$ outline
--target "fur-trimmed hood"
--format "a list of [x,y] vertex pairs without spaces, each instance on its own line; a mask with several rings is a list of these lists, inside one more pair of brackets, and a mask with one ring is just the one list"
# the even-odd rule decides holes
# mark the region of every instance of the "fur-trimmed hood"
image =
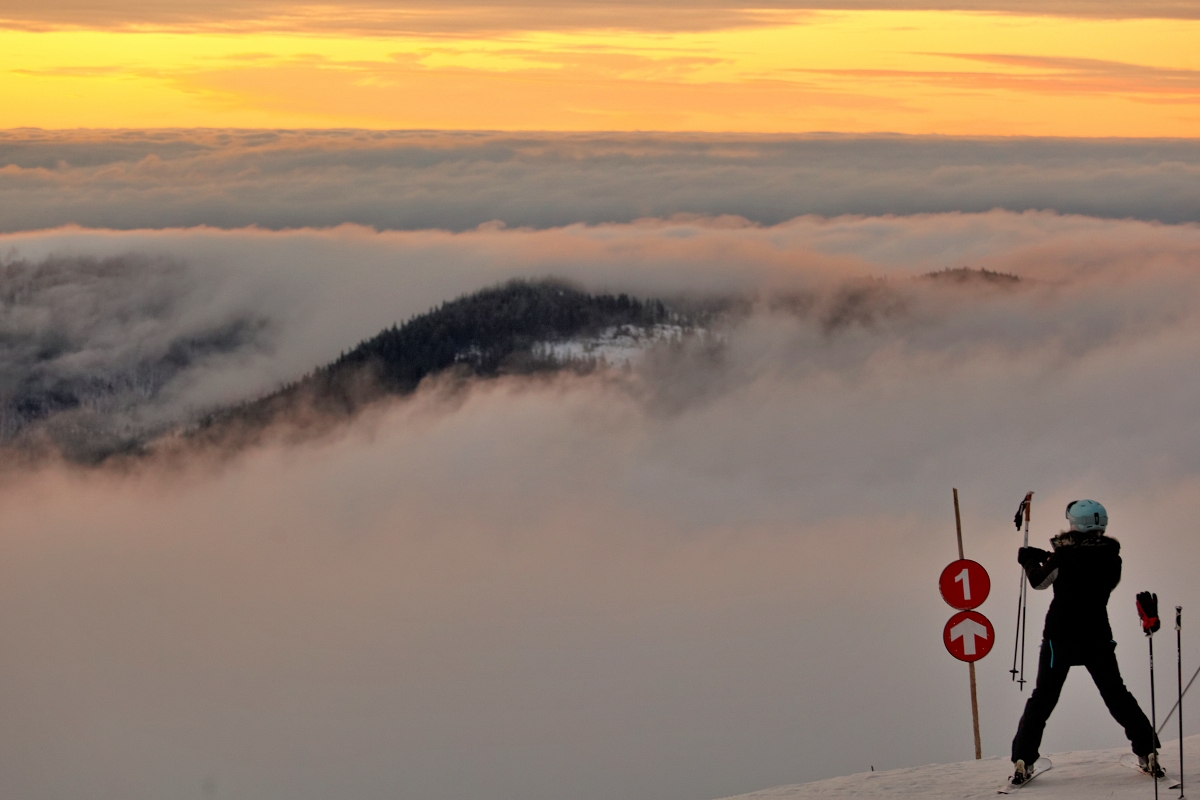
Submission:
[[1090,532],[1064,531],[1051,539],[1051,546],[1056,551],[1064,547],[1116,547],[1119,552],[1120,545],[1119,541],[1108,536],[1103,532]]

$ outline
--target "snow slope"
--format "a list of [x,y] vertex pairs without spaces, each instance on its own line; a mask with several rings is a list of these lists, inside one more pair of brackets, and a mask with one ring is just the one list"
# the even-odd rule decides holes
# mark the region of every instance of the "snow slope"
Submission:
[[[1008,777],[1011,765],[1006,758],[988,759],[857,774],[804,784],[779,787],[753,792],[724,800],[806,800],[810,798],[886,798],[890,800],[954,798],[998,798],[997,789]],[[1091,800],[1095,798],[1113,798],[1117,800],[1150,800],[1155,794],[1152,780],[1118,763],[1127,748],[1045,754],[1054,762],[1054,767],[1016,795],[1031,800]],[[1184,738],[1185,760],[1185,790],[1200,797],[1200,735]],[[1178,775],[1178,740],[1163,742],[1163,762],[1172,778]],[[1167,782],[1159,782],[1159,797],[1163,800],[1179,798],[1179,789],[1167,790]]]

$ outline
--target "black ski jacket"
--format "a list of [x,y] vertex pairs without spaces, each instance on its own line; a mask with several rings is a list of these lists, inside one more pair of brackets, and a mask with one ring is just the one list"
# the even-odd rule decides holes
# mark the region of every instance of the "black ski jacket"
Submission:
[[1029,547],[1022,559],[1030,584],[1036,589],[1054,588],[1054,596],[1046,617],[1043,637],[1073,649],[1086,650],[1098,645],[1109,645],[1112,641],[1112,633],[1107,613],[1107,602],[1112,591],[1120,581],[1122,565],[1119,542],[1102,534],[1067,532],[1052,539],[1053,553]]

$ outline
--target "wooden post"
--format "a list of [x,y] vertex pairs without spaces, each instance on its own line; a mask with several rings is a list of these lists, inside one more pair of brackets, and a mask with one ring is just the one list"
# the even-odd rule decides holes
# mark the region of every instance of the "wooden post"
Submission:
[[953,488],[953,494],[956,525],[957,540],[959,559],[965,559],[962,539],[961,522],[957,489]]
[[[974,662],[969,662],[970,689],[975,753],[976,760],[982,760],[982,755],[975,665]],[[961,520],[957,489],[953,488],[953,493],[958,551],[960,560],[965,558],[962,539]]]
[[978,761],[982,759],[980,728],[976,683],[976,674],[974,662],[969,662],[969,668],[971,699],[971,703],[973,719],[973,727],[975,751],[975,757]]

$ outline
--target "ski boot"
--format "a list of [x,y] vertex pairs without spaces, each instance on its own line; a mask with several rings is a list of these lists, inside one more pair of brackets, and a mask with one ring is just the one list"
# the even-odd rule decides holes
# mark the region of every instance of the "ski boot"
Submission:
[[1031,776],[1031,772],[1026,766],[1024,760],[1018,760],[1014,762],[1014,773],[1011,779],[1010,783],[1013,787],[1022,785],[1029,780]]
[[1145,756],[1138,756],[1139,768],[1146,774],[1156,778],[1165,778],[1165,772],[1158,762],[1157,754],[1153,752]]

